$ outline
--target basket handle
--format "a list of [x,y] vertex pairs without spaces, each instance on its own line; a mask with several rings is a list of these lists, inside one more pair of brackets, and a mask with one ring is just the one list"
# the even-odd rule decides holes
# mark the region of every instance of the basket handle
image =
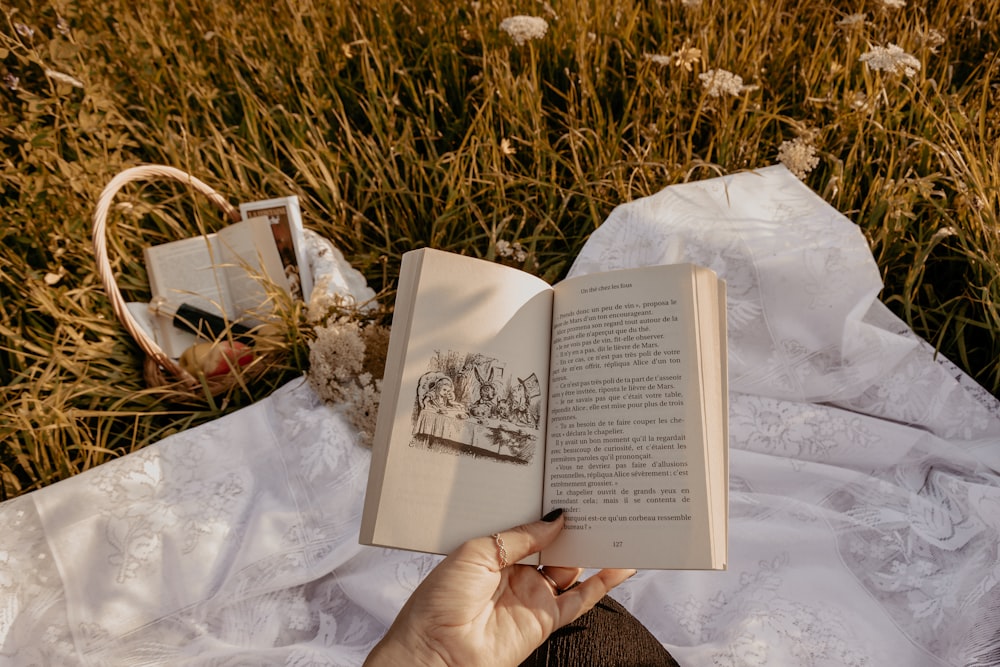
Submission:
[[106,233],[108,216],[115,195],[128,183],[163,177],[188,185],[205,195],[234,223],[240,220],[239,210],[234,207],[221,195],[205,183],[185,171],[170,166],[149,164],[128,168],[119,173],[109,182],[100,195],[93,217],[92,241],[98,270],[106,293],[112,304],[116,317],[150,358],[179,379],[190,382],[195,379],[171,359],[142,328],[126,307],[126,303],[117,285],[108,257]]

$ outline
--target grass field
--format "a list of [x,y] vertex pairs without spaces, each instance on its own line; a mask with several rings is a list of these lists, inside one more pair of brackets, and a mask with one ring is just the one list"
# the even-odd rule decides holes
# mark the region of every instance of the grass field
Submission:
[[[208,182],[234,202],[293,194],[300,196],[306,224],[334,241],[390,305],[401,253],[424,244],[494,259],[508,244],[519,243],[525,253],[506,258],[550,280],[559,279],[588,236],[615,205],[677,183],[771,164],[782,158],[814,190],[862,227],[885,278],[884,302],[995,394],[1000,387],[996,330],[1000,316],[1000,231],[997,226],[1000,173],[1000,3],[800,0],[506,1],[186,0],[163,2],[20,0],[5,6],[0,35],[0,142],[3,148],[0,295],[0,500],[68,476],[250,402],[305,369],[302,331],[289,328],[287,351],[261,382],[210,403],[179,405],[143,385],[140,352],[115,320],[97,275],[90,240],[91,215],[102,187],[125,167],[148,162],[177,166]],[[151,183],[118,197],[108,238],[119,286],[134,301],[149,298],[140,254],[143,245],[181,238],[222,224],[213,209],[181,186]],[[501,22],[514,15],[537,16],[522,29]]]

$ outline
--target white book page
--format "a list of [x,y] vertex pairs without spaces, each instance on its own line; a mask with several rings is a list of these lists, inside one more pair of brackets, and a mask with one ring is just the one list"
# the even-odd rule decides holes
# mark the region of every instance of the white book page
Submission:
[[[540,518],[544,453],[544,423],[552,291],[543,281],[526,273],[489,262],[427,249],[405,255],[385,381],[387,387],[398,385],[398,393],[386,390],[374,445],[372,480],[369,485],[362,535],[371,527],[373,544],[447,554],[465,540]],[[408,311],[412,315],[404,322],[399,315]],[[409,272],[419,275],[413,280],[405,279]]]
[[563,507],[567,517],[567,529],[541,556],[545,564],[588,567],[701,568],[712,567],[699,368],[697,364],[693,272],[690,264],[586,275],[562,282],[555,289],[551,400],[544,509]]
[[217,236],[228,285],[231,305],[231,317],[249,316],[259,320],[273,311],[273,304],[269,301],[267,284],[271,284],[288,293],[289,286],[280,255],[271,232],[271,225],[266,217],[257,217],[231,225],[218,232]]
[[[153,298],[163,297],[173,304],[188,304],[209,312],[232,317],[230,298],[225,275],[221,267],[220,250],[215,233],[171,242],[145,248],[144,252],[148,278]],[[153,319],[157,329],[156,338],[167,355],[176,358],[197,340],[194,335],[176,328],[168,317],[158,316]]]

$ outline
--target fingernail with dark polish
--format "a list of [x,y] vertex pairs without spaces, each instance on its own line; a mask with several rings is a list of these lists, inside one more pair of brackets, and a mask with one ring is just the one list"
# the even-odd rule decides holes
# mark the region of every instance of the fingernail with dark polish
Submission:
[[563,512],[563,508],[559,508],[551,511],[542,517],[542,521],[549,522],[553,522],[561,516]]

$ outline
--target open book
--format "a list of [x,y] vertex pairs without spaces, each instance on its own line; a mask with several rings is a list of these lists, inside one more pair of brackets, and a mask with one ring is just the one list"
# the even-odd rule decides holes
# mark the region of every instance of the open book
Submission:
[[727,561],[728,485],[728,405],[724,284],[710,270],[690,265],[656,266],[575,277],[554,286],[517,269],[441,251],[425,249],[405,253],[402,264],[360,536],[360,543],[447,554],[465,540],[535,520],[555,507],[566,510],[567,528],[538,560],[549,565],[670,569],[724,569]]
[[[304,288],[311,283],[307,264],[301,260],[303,229],[296,196],[240,205],[243,221],[229,225],[215,233],[144,248],[144,256],[153,302],[161,299],[174,306],[186,305],[223,317],[230,322],[261,323],[274,309],[267,293],[269,284],[275,286],[296,298],[300,298]],[[197,341],[195,335],[174,326],[170,316],[158,315],[151,318],[154,338],[167,355],[175,358]]]

